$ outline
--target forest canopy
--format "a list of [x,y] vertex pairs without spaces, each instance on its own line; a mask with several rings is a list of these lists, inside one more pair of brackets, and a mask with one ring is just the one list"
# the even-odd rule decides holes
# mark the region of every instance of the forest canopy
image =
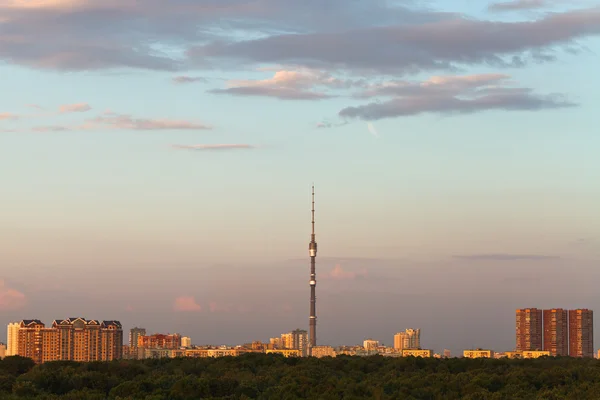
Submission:
[[278,355],[248,354],[239,357],[159,359],[82,363],[59,361],[36,365],[29,359],[16,356],[0,360],[0,398],[8,400],[17,399],[60,399],[83,400],[119,399],[162,400],[231,399],[365,399],[484,399],[600,399],[600,362],[593,359],[553,358],[548,357],[528,360],[449,358],[451,359],[364,357],[340,356],[336,358],[286,358]]

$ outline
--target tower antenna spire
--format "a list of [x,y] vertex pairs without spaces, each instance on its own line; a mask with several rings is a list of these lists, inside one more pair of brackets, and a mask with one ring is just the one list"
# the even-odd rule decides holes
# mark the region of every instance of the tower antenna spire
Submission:
[[317,246],[315,232],[315,199],[314,182],[312,185],[312,196],[311,219],[311,239],[309,243],[310,269],[310,298],[309,337],[309,346],[311,352],[312,347],[316,346],[316,291],[316,264]]

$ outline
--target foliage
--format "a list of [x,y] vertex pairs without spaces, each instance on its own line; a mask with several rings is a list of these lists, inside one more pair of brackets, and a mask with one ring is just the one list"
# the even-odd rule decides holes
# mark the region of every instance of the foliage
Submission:
[[548,357],[532,360],[386,358],[379,356],[368,357],[306,358],[286,358],[276,355],[250,354],[238,357],[208,358],[204,359],[186,358],[84,363],[66,362],[53,362],[35,366],[31,360],[20,357],[8,357],[0,362],[0,398],[10,400],[24,399],[129,400],[260,399],[373,399],[387,400],[404,399],[442,400],[569,399],[600,398],[600,362],[593,359],[553,358]]

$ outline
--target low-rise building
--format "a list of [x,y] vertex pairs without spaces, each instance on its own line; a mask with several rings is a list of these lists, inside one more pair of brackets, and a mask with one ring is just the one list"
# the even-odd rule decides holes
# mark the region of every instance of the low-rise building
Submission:
[[301,357],[303,353],[299,350],[293,349],[276,349],[270,350],[270,349],[265,351],[267,355],[268,354],[280,354],[284,356],[285,357]]
[[327,357],[336,357],[336,353],[333,347],[329,346],[316,346],[311,348],[311,356],[314,357],[318,358]]
[[424,358],[433,357],[433,350],[427,349],[406,349],[402,351],[402,356],[405,357],[409,357],[411,356],[416,357],[420,357]]
[[463,357],[468,358],[494,358],[494,351],[492,350],[477,349],[473,350],[464,350],[463,353]]

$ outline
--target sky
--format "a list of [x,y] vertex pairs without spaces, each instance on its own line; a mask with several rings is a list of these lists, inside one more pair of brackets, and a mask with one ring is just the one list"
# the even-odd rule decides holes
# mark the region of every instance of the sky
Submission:
[[[126,330],[139,325],[151,332],[177,332],[191,337],[194,344],[234,344],[267,339],[297,328],[308,328],[309,294],[310,186],[316,187],[318,344],[351,345],[370,337],[392,345],[394,332],[421,327],[423,347],[458,352],[475,346],[509,351],[515,346],[514,309],[551,307],[600,309],[598,286],[600,275],[600,139],[596,122],[600,98],[600,1],[518,0],[503,2],[463,0],[171,0],[0,0],[0,324],[35,317],[45,322],[74,316],[121,321]],[[600,347],[600,330],[596,330],[596,348]]]

